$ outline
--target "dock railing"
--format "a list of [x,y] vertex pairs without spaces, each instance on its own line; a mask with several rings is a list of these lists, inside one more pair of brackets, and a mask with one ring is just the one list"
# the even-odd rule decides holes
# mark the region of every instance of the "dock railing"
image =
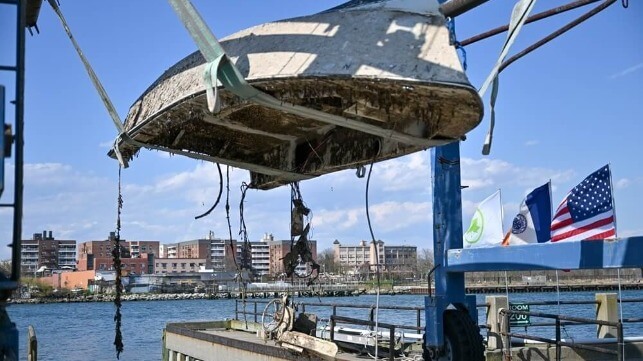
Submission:
[[[623,361],[623,326],[622,322],[615,322],[551,314],[539,312],[512,310],[502,308],[499,312],[501,317],[501,329],[500,334],[503,338],[503,347],[505,351],[510,354],[511,338],[513,337],[542,342],[555,345],[555,360],[561,361],[561,348],[564,346],[615,355],[618,361]],[[564,341],[561,338],[561,321],[568,321],[574,324],[593,324],[607,326],[616,328],[616,333],[617,345],[616,350],[603,347],[595,346]],[[514,333],[510,332],[510,315],[521,315],[555,320],[555,339],[551,339],[533,335]]]
[[[335,324],[340,323],[367,326],[371,327],[375,327],[376,323],[373,321],[367,321],[343,316],[331,315],[330,320],[330,340],[334,342]],[[392,324],[384,323],[377,323],[378,328],[387,328],[389,332],[388,361],[395,361],[395,352],[394,348],[395,344],[395,331],[397,326]],[[375,347],[377,347],[377,331],[375,334]]]
[[[327,318],[320,318],[320,321],[331,323],[333,316],[336,320],[347,318],[338,314],[338,309],[344,308],[347,309],[361,309],[368,310],[368,320],[360,320],[360,321],[371,323],[366,326],[374,326],[375,312],[375,305],[371,304],[332,303],[317,302],[302,302],[298,303],[293,303],[298,312],[306,312],[306,308],[327,308],[331,313],[331,317]],[[248,316],[252,317],[255,322],[261,322],[261,317],[264,309],[269,300],[254,300],[250,301],[236,300],[235,305],[235,320],[247,320]],[[424,329],[422,326],[422,316],[424,311],[424,307],[388,306],[379,305],[379,310],[385,310],[404,311],[409,313],[413,313],[415,320],[415,325],[403,324],[386,324],[393,326],[397,329],[411,330],[421,334]],[[399,318],[404,319],[403,315]],[[384,325],[382,322],[378,325]],[[360,319],[350,318],[356,320]],[[387,328],[385,326],[380,327]]]

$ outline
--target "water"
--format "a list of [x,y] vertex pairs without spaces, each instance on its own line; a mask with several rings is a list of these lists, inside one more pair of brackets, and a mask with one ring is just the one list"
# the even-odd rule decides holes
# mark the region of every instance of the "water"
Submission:
[[[114,306],[110,303],[60,303],[62,304],[12,305],[8,308],[9,315],[20,331],[20,350],[21,360],[26,360],[26,331],[29,324],[35,327],[38,338],[39,361],[55,361],[116,360],[113,344],[114,334]],[[120,360],[152,361],[161,359],[161,332],[167,322],[218,320],[234,317],[234,300],[186,300],[182,301],[149,301],[127,302],[123,304],[123,333],[125,348]],[[416,321],[416,313],[411,311],[391,311],[381,310],[379,316],[381,322],[414,325]],[[411,306],[416,307],[424,305],[424,296],[414,295],[381,296],[380,305]],[[590,318],[595,318],[594,305],[561,305],[561,314]],[[567,326],[562,333],[562,337],[587,338],[595,337],[596,326]],[[510,294],[510,302],[524,302],[556,300],[556,293]],[[345,298],[322,298],[323,303],[375,304],[375,295]],[[623,318],[643,318],[643,303],[623,303]],[[594,300],[594,293],[587,292],[561,293],[561,300]],[[340,309],[337,314],[367,319],[369,310]],[[625,324],[625,336],[643,335],[643,324]],[[531,328],[526,332],[551,338],[554,334],[553,328]],[[555,306],[532,306],[531,311],[556,313],[559,309]],[[643,298],[643,291],[623,291],[623,298]],[[297,298],[296,302],[318,302],[317,298]],[[319,317],[328,317],[330,310],[326,307]],[[478,303],[484,303],[485,295],[477,295]],[[480,322],[484,323],[484,309],[480,308]],[[514,332],[524,332],[523,328],[514,328]],[[308,306],[307,312],[318,311]],[[247,310],[252,311],[253,307],[249,305]],[[547,321],[535,319],[531,322]]]

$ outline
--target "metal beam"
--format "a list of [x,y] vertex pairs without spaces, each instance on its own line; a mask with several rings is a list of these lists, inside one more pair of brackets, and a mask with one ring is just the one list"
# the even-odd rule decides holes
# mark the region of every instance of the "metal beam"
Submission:
[[612,240],[600,240],[550,243],[532,244],[516,246],[457,249],[448,250],[447,260],[448,264],[446,268],[447,272],[507,271],[561,269],[569,270],[576,269],[629,268],[638,268],[643,267],[643,236]]
[[479,6],[485,3],[490,0],[451,0],[439,6],[441,11],[445,17],[454,17],[458,16]]

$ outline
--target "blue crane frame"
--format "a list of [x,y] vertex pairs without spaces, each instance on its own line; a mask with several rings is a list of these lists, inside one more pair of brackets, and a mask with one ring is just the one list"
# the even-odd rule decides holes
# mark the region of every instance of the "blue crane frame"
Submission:
[[426,346],[440,348],[444,343],[443,313],[447,308],[454,307],[468,311],[474,321],[478,321],[474,295],[465,295],[464,273],[484,271],[509,271],[530,270],[630,268],[643,267],[643,236],[610,240],[574,241],[555,243],[532,244],[510,247],[494,247],[462,249],[463,241],[461,187],[459,142],[431,149],[433,188],[433,235],[435,272],[435,293],[425,299],[425,320]]

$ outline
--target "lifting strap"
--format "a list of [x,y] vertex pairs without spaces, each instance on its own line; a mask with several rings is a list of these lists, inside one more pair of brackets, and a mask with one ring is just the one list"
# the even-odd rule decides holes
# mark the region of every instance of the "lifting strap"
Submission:
[[494,67],[480,89],[479,94],[481,99],[492,84],[492,92],[490,98],[490,106],[491,110],[490,121],[490,127],[485,139],[482,152],[483,155],[488,155],[490,151],[495,123],[495,105],[497,97],[499,82],[498,77],[502,63],[507,55],[510,48],[517,37],[535,4],[537,0],[519,0],[514,7],[512,13],[506,40],[502,47],[501,52]]
[[[71,41],[83,64],[93,84],[119,133],[124,135],[124,128],[122,123],[114,106],[88,60],[84,55],[79,45],[76,41],[58,5],[57,0],[47,0],[59,18],[67,35]],[[126,166],[125,162],[118,151],[117,147],[115,147],[115,153],[121,166]]]

